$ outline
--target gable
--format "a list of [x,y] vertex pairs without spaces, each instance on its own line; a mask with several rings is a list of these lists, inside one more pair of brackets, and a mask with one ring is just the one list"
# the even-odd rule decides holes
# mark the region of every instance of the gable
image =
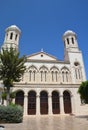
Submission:
[[36,53],[31,55],[26,58],[29,60],[41,60],[48,61],[53,60],[51,61],[56,61],[57,59],[51,55],[48,54],[44,52],[38,52],[40,53]]

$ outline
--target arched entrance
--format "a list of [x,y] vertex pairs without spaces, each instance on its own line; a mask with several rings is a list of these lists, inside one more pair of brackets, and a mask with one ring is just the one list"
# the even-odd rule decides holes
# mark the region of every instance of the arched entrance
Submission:
[[63,95],[64,103],[64,112],[67,113],[72,113],[71,103],[71,99],[70,94],[68,91],[64,91]]
[[59,93],[55,91],[53,91],[52,94],[52,106],[53,114],[59,114],[60,112],[60,108],[59,97]]
[[47,92],[43,91],[40,93],[40,113],[43,114],[48,114],[48,96]]
[[15,104],[17,104],[23,106],[24,104],[24,92],[23,91],[20,91],[16,92]]
[[31,115],[35,115],[36,113],[36,95],[35,91],[30,91],[28,94],[28,114]]

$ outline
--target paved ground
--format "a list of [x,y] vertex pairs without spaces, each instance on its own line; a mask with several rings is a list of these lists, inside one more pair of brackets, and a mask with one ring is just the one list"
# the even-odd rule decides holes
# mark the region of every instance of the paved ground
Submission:
[[30,116],[32,117],[28,116],[26,117],[24,117],[23,123],[13,124],[4,124],[5,128],[5,130],[88,130],[88,118],[86,117],[81,117],[65,116]]

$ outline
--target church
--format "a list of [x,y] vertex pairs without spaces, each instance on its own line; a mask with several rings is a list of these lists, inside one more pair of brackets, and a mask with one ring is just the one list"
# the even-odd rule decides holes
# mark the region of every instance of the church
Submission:
[[[64,46],[64,59],[63,61],[59,60],[55,57],[50,54],[47,53],[42,50],[39,52],[27,56],[27,60],[25,64],[26,68],[26,70],[23,76],[22,77],[20,82],[14,83],[14,87],[12,89],[13,92],[16,92],[16,96],[14,100],[13,101],[14,103],[23,106],[24,111],[24,115],[56,115],[64,115],[68,114],[75,115],[84,115],[88,114],[88,106],[87,106],[81,102],[80,96],[77,92],[81,82],[86,80],[85,70],[84,65],[82,54],[82,53],[78,46],[77,36],[75,32],[68,30],[62,35]],[[5,36],[4,41],[2,47],[7,48],[12,47],[16,49],[17,51],[19,48],[19,42],[21,31],[16,25],[12,25],[5,30]]]

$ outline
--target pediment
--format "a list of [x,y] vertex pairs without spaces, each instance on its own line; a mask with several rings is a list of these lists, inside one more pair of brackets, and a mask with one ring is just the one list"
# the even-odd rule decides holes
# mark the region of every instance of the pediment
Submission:
[[43,52],[37,52],[39,53],[35,53],[27,57],[28,60],[39,60],[48,61],[52,60],[53,61],[58,61],[56,60],[58,59],[53,56],[47,53]]

